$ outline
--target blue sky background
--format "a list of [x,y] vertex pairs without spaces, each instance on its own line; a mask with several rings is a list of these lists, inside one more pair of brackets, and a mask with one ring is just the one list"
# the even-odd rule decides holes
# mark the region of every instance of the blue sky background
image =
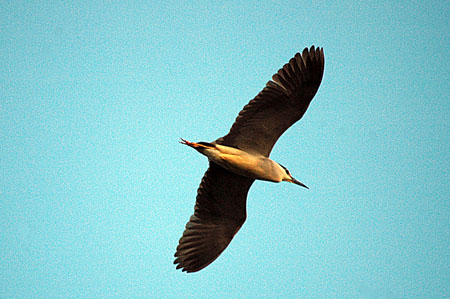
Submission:
[[[169,298],[404,297],[450,297],[450,83],[450,3],[446,1],[376,1],[256,1],[213,3],[206,1],[163,1],[159,4],[143,1],[117,3],[82,1],[1,1],[0,6],[0,296],[4,298],[87,298],[162,297]],[[310,191],[287,183],[256,182],[249,192],[248,219],[227,250],[210,266],[195,274],[182,273],[172,265],[175,248],[194,207],[196,190],[208,163],[204,156],[178,143],[179,137],[194,141],[211,141],[227,133],[239,110],[260,91],[273,74],[297,52],[313,44],[324,48],[326,60],[324,79],[318,93],[303,119],[284,134],[272,152],[272,158],[288,167],[295,177],[309,186]]]

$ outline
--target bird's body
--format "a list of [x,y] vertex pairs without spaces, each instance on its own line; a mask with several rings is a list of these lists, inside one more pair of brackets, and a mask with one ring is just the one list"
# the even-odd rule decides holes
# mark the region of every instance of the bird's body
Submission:
[[287,179],[285,169],[276,162],[265,156],[258,154],[254,154],[231,147],[217,144],[203,145],[205,144],[189,142],[182,139],[182,143],[194,148],[209,158],[209,160],[224,168],[229,171],[242,176],[254,179],[275,182],[280,182]]
[[203,142],[190,142],[182,139],[181,143],[190,146],[209,158],[210,165],[202,180],[198,191],[194,213],[187,224],[176,251],[174,263],[184,271],[191,272],[199,271],[214,261],[229,244],[246,219],[246,199],[249,188],[256,179],[274,182],[286,181],[308,188],[304,184],[296,180],[286,168],[269,158],[270,153],[274,145],[283,132],[302,117],[319,87],[323,75],[324,63],[323,49],[313,47],[306,49],[301,54],[297,53],[272,79],[260,93],[244,107],[227,135],[211,143]]

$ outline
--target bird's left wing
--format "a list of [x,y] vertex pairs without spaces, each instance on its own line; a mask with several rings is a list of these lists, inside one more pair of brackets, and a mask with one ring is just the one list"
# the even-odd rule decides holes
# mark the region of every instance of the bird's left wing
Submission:
[[240,112],[228,134],[218,139],[216,143],[240,149],[255,154],[260,154],[268,157],[275,143],[282,134],[286,130],[303,116],[320,85],[324,70],[324,58],[323,49],[312,46],[310,49],[304,48],[302,54],[298,53],[274,75],[263,90],[252,100]]
[[205,174],[198,190],[194,214],[192,215],[180,240],[176,251],[174,264],[177,264],[177,269],[182,268],[183,271],[194,272],[201,270],[215,260],[229,244],[244,222],[246,218],[246,199],[248,191],[254,180],[230,172],[210,161],[210,167]]

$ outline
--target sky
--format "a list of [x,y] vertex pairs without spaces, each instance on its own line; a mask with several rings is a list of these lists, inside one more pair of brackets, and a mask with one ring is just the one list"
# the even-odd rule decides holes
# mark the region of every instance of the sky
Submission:
[[[7,298],[433,298],[450,297],[450,1],[343,1],[161,1],[157,4],[152,1],[1,1],[0,11],[0,297]],[[304,117],[280,138],[270,157],[288,168],[295,178],[310,186],[309,190],[287,183],[255,182],[248,195],[246,223],[220,257],[203,271],[188,274],[175,269],[173,254],[195,204],[196,191],[208,163],[205,157],[178,142],[180,137],[193,141],[212,141],[226,134],[241,108],[259,92],[274,73],[296,53],[314,44],[325,49],[325,71],[321,86]]]

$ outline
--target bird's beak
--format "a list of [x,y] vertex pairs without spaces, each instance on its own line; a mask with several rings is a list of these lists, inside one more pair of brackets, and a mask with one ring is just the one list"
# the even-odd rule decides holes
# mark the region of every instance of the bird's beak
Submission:
[[309,189],[309,187],[308,187],[304,184],[292,177],[290,178],[292,179],[288,180],[288,181],[295,184],[299,185],[305,188]]

